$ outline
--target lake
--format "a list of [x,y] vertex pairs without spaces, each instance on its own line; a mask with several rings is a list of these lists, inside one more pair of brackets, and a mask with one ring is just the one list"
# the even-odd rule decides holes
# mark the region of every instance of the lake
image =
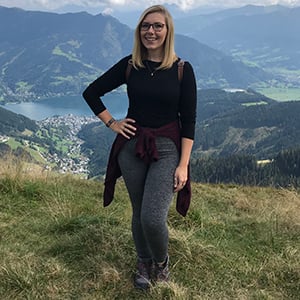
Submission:
[[[71,114],[79,116],[93,116],[93,113],[85,101],[81,96],[68,96],[48,98],[49,99],[34,102],[11,103],[4,105],[0,106],[17,114],[21,114],[33,120],[39,121],[56,115],[60,115],[59,116]],[[127,111],[128,101],[126,93],[112,93],[107,95],[102,99],[106,106],[110,111],[114,117],[118,119],[124,117]]]

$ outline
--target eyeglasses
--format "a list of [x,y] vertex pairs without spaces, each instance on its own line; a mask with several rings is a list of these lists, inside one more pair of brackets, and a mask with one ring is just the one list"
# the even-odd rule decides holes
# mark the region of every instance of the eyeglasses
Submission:
[[143,22],[140,26],[140,30],[143,31],[148,31],[150,29],[151,25],[152,27],[155,32],[159,32],[163,29],[165,24],[158,22],[153,23]]

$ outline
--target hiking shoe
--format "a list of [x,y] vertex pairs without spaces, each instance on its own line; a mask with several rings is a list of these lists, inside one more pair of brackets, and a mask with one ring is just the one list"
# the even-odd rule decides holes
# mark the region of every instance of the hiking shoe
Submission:
[[169,262],[169,257],[167,257],[165,261],[166,262],[160,263],[155,263],[154,268],[155,281],[158,282],[167,282],[169,281],[169,277],[170,275],[168,266]]
[[151,284],[150,280],[151,280],[152,261],[145,262],[139,261],[138,260],[137,267],[137,271],[135,275],[134,282],[134,286],[139,289],[145,290],[149,288]]

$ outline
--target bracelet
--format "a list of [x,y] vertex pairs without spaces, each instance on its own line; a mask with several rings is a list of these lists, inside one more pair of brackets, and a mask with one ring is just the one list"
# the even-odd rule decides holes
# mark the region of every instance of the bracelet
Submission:
[[107,126],[105,127],[110,127],[112,124],[113,122],[114,124],[115,120],[113,117],[105,124]]

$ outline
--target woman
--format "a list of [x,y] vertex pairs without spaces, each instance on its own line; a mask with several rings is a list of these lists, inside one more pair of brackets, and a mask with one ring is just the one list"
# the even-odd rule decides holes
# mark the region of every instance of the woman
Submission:
[[[132,220],[132,232],[137,254],[137,271],[133,282],[137,288],[146,289],[150,286],[151,280],[164,282],[169,280],[168,234],[167,219],[169,209],[174,193],[178,192],[177,201],[177,209],[182,215],[186,214],[190,200],[189,161],[193,143],[196,117],[196,86],[194,73],[191,65],[185,61],[182,79],[178,78],[179,58],[175,55],[174,44],[174,27],[171,15],[162,5],[155,5],[145,10],[141,16],[135,31],[135,38],[132,55],[123,58],[100,77],[90,84],[84,92],[83,96],[94,113],[112,130],[118,134],[111,151],[106,174],[104,198],[104,205],[108,205],[112,201],[116,179],[122,175],[128,191],[133,211]],[[129,106],[126,118],[119,121],[115,120],[102,102],[100,97],[118,87],[126,82],[129,101]],[[126,75],[129,61],[132,65],[128,79]]]

